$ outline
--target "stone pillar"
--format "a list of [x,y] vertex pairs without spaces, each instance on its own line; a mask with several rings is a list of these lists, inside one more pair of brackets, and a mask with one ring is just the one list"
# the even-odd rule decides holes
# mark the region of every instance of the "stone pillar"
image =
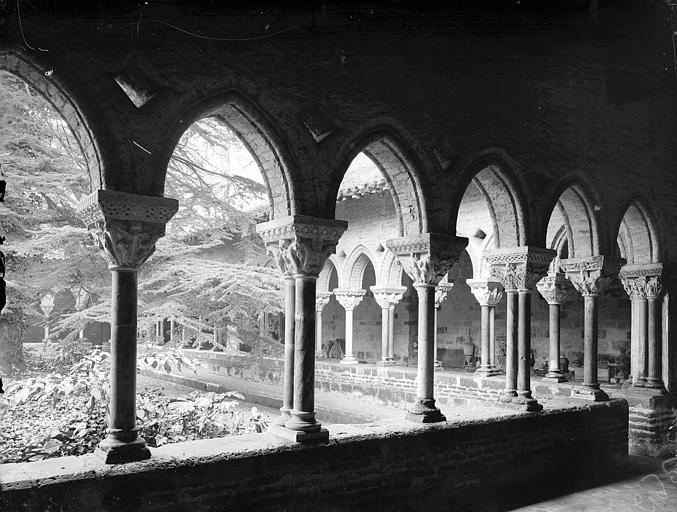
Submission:
[[631,353],[633,386],[664,390],[664,385],[662,374],[662,362],[661,353],[662,339],[659,335],[661,325],[658,302],[662,291],[662,264],[639,264],[637,265],[624,265],[619,272],[621,281],[631,301],[632,312],[631,341]]
[[393,325],[391,316],[393,315],[396,304],[402,300],[403,295],[407,289],[403,287],[396,287],[386,288],[370,287],[376,301],[382,309],[382,339],[381,360],[377,363],[386,366],[395,364],[393,354]]
[[412,280],[419,297],[418,310],[418,355],[417,378],[417,396],[415,404],[409,409],[407,416],[409,420],[423,423],[445,421],[446,419],[435,405],[434,392],[434,322],[435,290],[437,285],[444,277],[467,245],[467,239],[439,234],[427,233],[419,235],[409,236],[387,241],[386,245],[396,256],[407,274]]
[[329,292],[317,292],[316,295],[316,357],[322,356],[323,319],[322,314],[324,308],[328,303],[332,294]]
[[118,463],[147,459],[151,456],[144,439],[138,436],[135,424],[136,414],[136,362],[137,340],[137,272],[144,262],[153,254],[157,240],[164,235],[166,224],[178,209],[178,202],[174,199],[146,196],[106,190],[99,190],[80,201],[78,211],[97,243],[102,254],[108,262],[112,277],[111,322],[111,364],[108,436],[99,445],[98,450],[105,458],[106,463]]
[[[293,381],[293,404],[287,420],[281,426],[278,421],[270,425],[269,432],[296,442],[322,442],[328,440],[328,433],[315,418],[314,403],[314,391],[316,315],[316,281],[329,255],[335,251],[338,240],[347,227],[347,222],[296,215],[272,220],[258,225],[257,230],[284,276],[293,276],[294,295],[292,315],[290,301],[286,301],[285,355],[289,349],[287,337],[293,324]],[[285,370],[285,384],[292,372]],[[291,296],[291,283],[285,291]],[[283,400],[288,400],[287,387]]]
[[337,300],[343,307],[345,311],[345,352],[340,364],[357,364],[358,362],[354,356],[353,349],[354,325],[354,310],[362,300],[367,291],[360,289],[342,289],[336,288],[333,292]]
[[448,294],[454,287],[454,283],[447,281],[445,277],[438,285],[435,292],[435,306],[434,329],[434,367],[442,369],[442,362],[438,360],[438,315],[442,303],[446,298]]
[[532,396],[530,385],[531,362],[531,299],[530,294],[535,290],[537,282],[546,275],[550,264],[556,255],[555,251],[534,247],[519,247],[493,250],[486,253],[485,258],[491,269],[491,277],[500,280],[507,293],[506,381],[506,395],[505,400],[520,404],[528,411],[537,411],[543,408]]
[[584,380],[583,385],[573,387],[571,396],[596,401],[608,400],[608,396],[600,387],[598,380],[598,299],[604,288],[610,280],[617,276],[621,261],[604,256],[594,256],[589,258],[561,260],[561,266],[574,287],[584,298],[585,315],[584,320]]
[[571,287],[563,274],[558,272],[549,272],[547,276],[542,279],[536,284],[539,292],[549,305],[549,357],[548,372],[542,380],[552,382],[563,382],[567,381],[560,368],[560,311],[561,305],[571,294]]
[[475,373],[482,376],[491,376],[499,373],[494,363],[495,357],[494,353],[495,345],[493,322],[492,320],[495,314],[495,308],[502,298],[503,292],[503,287],[500,281],[490,279],[476,280],[468,279],[466,281],[481,308],[481,366]]

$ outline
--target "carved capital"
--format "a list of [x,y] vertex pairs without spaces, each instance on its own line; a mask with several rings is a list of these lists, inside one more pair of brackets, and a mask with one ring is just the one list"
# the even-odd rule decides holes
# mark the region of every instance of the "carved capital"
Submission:
[[481,306],[496,306],[501,300],[503,293],[503,286],[499,280],[483,279],[479,280],[468,279],[466,281],[476,299]]
[[333,290],[333,292],[336,298],[346,311],[351,311],[355,309],[359,304],[362,300],[365,294],[366,294],[366,290],[360,289],[340,289],[338,288]]
[[662,290],[662,280],[663,266],[660,264],[647,264],[645,265],[625,265],[620,269],[619,276],[622,284],[631,300],[640,299],[654,299],[658,298]]
[[406,291],[406,287],[393,287],[383,288],[371,287],[370,289],[376,301],[382,309],[388,309],[394,306],[402,300],[403,295]]
[[339,239],[347,227],[347,223],[342,221],[318,218],[300,215],[295,215],[273,220],[256,225],[256,230],[262,238],[268,252],[272,256],[282,273],[286,274],[318,276],[330,254],[334,253]]
[[556,256],[556,251],[535,247],[524,246],[514,248],[500,249],[486,252],[485,258],[490,268],[490,279],[501,281],[506,291],[533,291],[538,283],[547,273],[551,262]]
[[316,292],[316,311],[321,313],[330,300],[332,293],[330,292]]
[[109,268],[113,270],[136,270],[153,254],[157,240],[165,234],[165,226],[178,209],[178,202],[174,199],[140,195],[107,190],[99,190],[82,199],[78,205],[78,213],[97,243],[102,254],[109,263]]
[[562,273],[556,272],[549,272],[548,275],[541,279],[536,285],[538,290],[541,295],[550,305],[561,304],[571,297],[573,290],[570,283]]
[[561,260],[560,265],[569,280],[577,291],[584,296],[598,296],[612,281],[618,277],[619,270],[623,260],[600,255],[587,258],[581,258]]
[[435,290],[435,308],[440,309],[442,303],[446,298],[448,294],[454,287],[454,283],[443,279],[437,286]]
[[458,260],[459,256],[467,245],[467,239],[464,238],[433,233],[427,233],[419,235],[410,236],[389,240],[385,243],[390,251],[394,253],[405,271],[415,284],[428,284],[437,285],[444,277],[448,271]]

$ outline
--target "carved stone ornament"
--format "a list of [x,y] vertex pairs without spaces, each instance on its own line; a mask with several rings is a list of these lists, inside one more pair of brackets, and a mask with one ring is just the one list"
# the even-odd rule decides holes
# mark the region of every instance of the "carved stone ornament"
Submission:
[[328,292],[317,292],[316,295],[316,312],[322,312],[324,308],[330,300],[332,293]]
[[360,289],[337,289],[332,290],[336,298],[346,311],[353,310],[357,307],[362,300],[365,294],[366,294],[366,290]]
[[440,309],[442,303],[446,298],[448,294],[454,287],[454,283],[443,279],[437,286],[435,290],[435,308]]
[[347,228],[347,222],[300,215],[293,215],[258,224],[256,230],[262,238],[268,252],[274,260],[283,274],[318,276],[330,254],[334,253],[340,237]]
[[598,296],[613,280],[617,278],[620,267],[624,260],[600,255],[587,258],[565,259],[560,261],[560,265],[569,280],[577,291],[584,296]]
[[371,287],[370,289],[378,305],[383,309],[388,309],[399,303],[402,299],[403,295],[406,291],[406,287],[391,287],[383,288]]
[[663,265],[659,264],[631,265],[626,265],[621,268],[619,274],[620,279],[627,293],[631,300],[642,299],[657,299],[662,290],[662,281]]
[[523,246],[512,248],[500,249],[488,251],[484,257],[490,268],[490,278],[501,282],[506,291],[534,291],[537,282],[547,275],[550,263],[557,256],[555,251],[537,247]]
[[503,286],[499,280],[483,279],[474,280],[468,279],[466,281],[476,299],[481,306],[496,306],[501,300],[503,293]]
[[570,282],[566,279],[565,275],[559,272],[549,272],[548,275],[541,279],[536,285],[538,290],[542,297],[546,300],[548,304],[553,305],[561,304],[573,296],[573,289]]
[[108,260],[110,270],[136,270],[153,254],[157,240],[164,235],[166,224],[178,210],[178,201],[174,199],[140,195],[108,190],[99,190],[82,199],[78,205],[78,213],[97,243],[102,254]]
[[404,270],[415,284],[424,284],[437,285],[444,277],[450,268],[457,262],[460,255],[467,245],[467,238],[431,233],[404,237],[388,240],[385,244],[391,252],[396,255]]

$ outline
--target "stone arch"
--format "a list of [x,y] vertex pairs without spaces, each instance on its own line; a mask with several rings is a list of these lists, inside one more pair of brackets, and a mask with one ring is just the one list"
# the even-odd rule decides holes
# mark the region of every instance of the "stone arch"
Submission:
[[580,181],[569,181],[556,188],[551,203],[549,220],[546,227],[545,240],[546,248],[557,250],[562,247],[565,238],[569,258],[584,258],[602,254],[602,249],[594,197]]
[[621,252],[620,256],[626,260],[628,264],[660,263],[660,248],[658,232],[652,213],[640,199],[633,199],[626,208],[617,229],[617,241]]
[[362,245],[358,245],[351,253],[344,263],[344,269],[343,273],[344,281],[343,286],[350,289],[361,289],[362,283],[362,278],[365,270],[369,263],[376,271],[376,267],[374,263],[375,260],[366,247]]
[[327,214],[332,217],[335,215],[335,202],[342,179],[353,160],[360,153],[364,153],[379,169],[385,180],[395,206],[398,222],[399,236],[412,235],[427,232],[428,226],[426,205],[418,170],[422,167],[414,156],[414,152],[404,143],[404,139],[388,126],[368,129],[347,140],[342,146],[335,160],[339,166],[333,170],[332,177],[325,203],[328,209]]
[[327,259],[323,268],[318,278],[316,288],[317,292],[331,292],[336,286],[332,287],[332,281],[334,281],[331,276],[336,276],[335,280],[338,282],[338,272],[336,267],[334,263],[331,259]]
[[63,82],[56,76],[52,75],[47,78],[48,68],[39,64],[22,53],[10,49],[3,55],[0,51],[0,69],[11,73],[24,81],[44,98],[64,120],[72,133],[85,160],[90,181],[90,191],[101,188],[105,188],[105,181],[106,169],[101,146],[94,132],[92,124],[76,101],[75,96]]
[[476,187],[486,202],[493,227],[495,249],[527,245],[528,241],[527,230],[527,223],[524,197],[514,172],[516,165],[505,153],[499,150],[488,150],[475,156],[461,170],[452,198],[451,203],[454,210],[451,215],[452,225],[457,226],[459,214],[464,196],[470,187]]
[[396,257],[390,250],[386,249],[381,260],[380,271],[377,275],[377,286],[382,287],[399,287],[402,279],[403,269]]
[[294,214],[296,210],[294,183],[289,169],[294,168],[291,157],[279,140],[278,132],[254,103],[237,92],[228,91],[219,93],[207,98],[190,108],[174,122],[163,141],[158,162],[159,168],[152,175],[157,179],[161,179],[163,184],[160,189],[164,191],[164,181],[167,170],[167,166],[176,145],[188,126],[197,121],[206,117],[216,117],[231,129],[250,152],[262,174],[267,191],[269,202],[269,220]]

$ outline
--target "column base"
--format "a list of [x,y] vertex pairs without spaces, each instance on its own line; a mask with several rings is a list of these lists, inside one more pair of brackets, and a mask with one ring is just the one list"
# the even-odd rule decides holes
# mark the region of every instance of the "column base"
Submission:
[[321,424],[315,420],[315,412],[298,411],[292,410],[290,412],[291,418],[285,422],[285,428],[306,433],[313,433],[321,430]]
[[576,398],[583,399],[591,401],[605,401],[609,399],[609,397],[603,390],[599,389],[599,384],[591,386],[587,385],[574,386],[571,391],[571,397]]
[[638,378],[633,378],[632,385],[632,386],[637,387],[646,387],[647,382],[646,378],[640,377]]
[[554,383],[566,382],[568,381],[561,372],[548,372],[542,379],[542,381],[549,382],[556,382]]
[[284,427],[285,423],[290,420],[291,420],[291,417],[290,410],[286,408],[282,407],[280,409],[280,416],[279,416],[273,420],[272,424]]
[[532,412],[536,412],[542,410],[543,406],[533,397],[530,390],[526,391],[517,391],[517,396],[510,401],[514,404],[517,404],[523,407],[525,411]]
[[653,378],[648,378],[645,387],[648,388],[661,390],[666,388],[665,387],[661,379]]
[[321,428],[315,432],[308,432],[290,429],[280,425],[272,424],[268,428],[268,432],[278,437],[297,443],[327,443],[329,438],[329,431],[325,428]]
[[94,453],[107,464],[116,464],[146,460],[152,456],[147,446],[145,441],[142,437],[138,437],[134,440],[129,442],[125,442],[109,435],[107,438],[100,442]]
[[383,360],[383,359],[376,362],[376,365],[381,366],[393,366],[397,363],[393,360],[395,359],[387,359]]
[[441,412],[435,405],[435,399],[425,399],[423,400],[419,400],[408,409],[405,415],[405,419],[417,423],[433,423],[446,421],[446,417]]
[[499,375],[499,371],[497,369],[490,366],[481,366],[481,367],[477,369],[474,373],[479,376],[484,377],[488,377],[492,376]]
[[503,402],[508,403],[512,402],[513,398],[517,397],[517,391],[515,390],[504,390],[504,393],[499,397],[499,401]]
[[360,363],[353,357],[355,356],[350,355],[352,356],[345,356],[342,360],[341,358],[340,364],[351,365]]

